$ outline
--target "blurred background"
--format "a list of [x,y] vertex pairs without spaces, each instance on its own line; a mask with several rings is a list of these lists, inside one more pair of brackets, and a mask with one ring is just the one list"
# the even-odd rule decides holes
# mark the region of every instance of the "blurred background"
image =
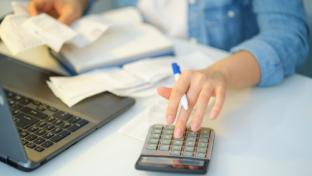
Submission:
[[[95,5],[92,7],[91,12],[94,13],[100,13],[107,10],[117,7],[117,0],[96,0]],[[306,62],[298,71],[301,74],[308,76],[312,78],[312,46],[311,48],[310,51],[310,53]],[[303,0],[304,2],[305,7],[307,16],[310,30],[311,32],[312,30],[312,0]],[[310,31],[310,36],[309,42],[310,40],[310,47],[312,44],[312,35]],[[0,5],[2,1],[4,1],[5,0],[0,0]],[[19,0],[22,1],[28,1],[26,0]]]

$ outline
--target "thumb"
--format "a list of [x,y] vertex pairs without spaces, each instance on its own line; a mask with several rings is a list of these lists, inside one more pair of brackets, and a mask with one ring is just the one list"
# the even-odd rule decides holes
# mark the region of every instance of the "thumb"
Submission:
[[71,8],[64,8],[64,10],[63,8],[59,14],[60,14],[60,15],[58,19],[61,22],[67,25],[69,25],[73,22],[78,18],[79,18]]
[[158,94],[166,99],[169,99],[172,89],[173,88],[162,87],[161,87],[157,88],[157,90]]

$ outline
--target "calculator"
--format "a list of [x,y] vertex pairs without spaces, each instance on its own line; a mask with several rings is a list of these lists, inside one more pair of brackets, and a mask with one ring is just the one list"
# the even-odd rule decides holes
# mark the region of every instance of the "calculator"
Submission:
[[197,132],[190,131],[192,129],[187,129],[183,137],[179,139],[173,139],[174,125],[167,125],[155,124],[149,128],[147,137],[140,156],[135,165],[136,169],[139,170],[153,171],[164,172],[181,173],[190,174],[203,174],[207,173],[208,166],[211,156],[214,139],[214,130],[207,128],[201,128],[201,130]]

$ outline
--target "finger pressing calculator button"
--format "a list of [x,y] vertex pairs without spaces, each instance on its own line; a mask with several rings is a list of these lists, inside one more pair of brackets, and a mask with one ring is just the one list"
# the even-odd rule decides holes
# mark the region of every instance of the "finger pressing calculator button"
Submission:
[[148,144],[146,148],[146,149],[151,150],[156,150],[157,149],[157,145],[155,144]]
[[169,145],[160,145],[159,148],[159,150],[164,151],[169,151]]

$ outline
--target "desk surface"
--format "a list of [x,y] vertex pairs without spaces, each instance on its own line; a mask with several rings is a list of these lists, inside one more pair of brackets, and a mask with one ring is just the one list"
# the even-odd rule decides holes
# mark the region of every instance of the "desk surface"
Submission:
[[[312,130],[312,80],[302,76],[296,75],[287,79],[282,84],[275,87],[267,88],[257,88],[239,91],[240,92],[230,92],[227,96],[226,102],[220,118],[215,121],[207,121],[206,125],[216,130],[215,144],[207,176],[258,176],[268,175],[277,176],[279,175],[288,176],[298,175],[303,176],[308,176],[312,175],[312,139],[311,141]],[[100,129],[42,167],[31,173],[26,174],[4,164],[0,164],[0,175],[10,175],[19,176],[30,175],[39,176],[86,175],[90,174],[95,175],[133,176],[146,175],[156,176],[169,174],[154,173],[138,171],[134,170],[134,165],[140,153],[143,142],[121,134],[116,131],[143,110],[146,105],[152,102],[153,98],[148,99],[138,99],[137,103],[134,107],[124,114],[104,127]],[[225,55],[217,50],[206,48],[196,48],[202,49],[213,58],[219,58]],[[183,45],[182,48],[185,47],[194,50],[194,47]]]

